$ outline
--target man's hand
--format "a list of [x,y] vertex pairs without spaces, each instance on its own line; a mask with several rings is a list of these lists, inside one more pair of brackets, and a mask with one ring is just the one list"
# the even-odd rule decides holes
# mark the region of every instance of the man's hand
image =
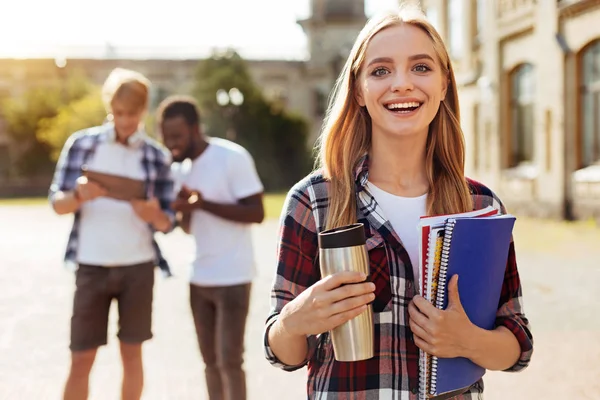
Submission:
[[74,189],[75,198],[80,202],[84,202],[92,200],[98,197],[105,196],[107,193],[106,189],[100,185],[92,181],[89,181],[86,176],[80,176],[76,181],[75,191]]
[[159,221],[163,213],[158,200],[155,198],[148,200],[143,200],[135,199],[130,202],[137,216],[141,219],[147,223],[154,224]]
[[179,192],[176,197],[178,199],[186,199],[186,200],[191,196],[193,192],[190,188],[183,184]]
[[190,189],[184,185],[179,192],[175,201],[171,204],[171,208],[177,212],[189,212],[195,209],[201,208],[203,199],[201,193]]

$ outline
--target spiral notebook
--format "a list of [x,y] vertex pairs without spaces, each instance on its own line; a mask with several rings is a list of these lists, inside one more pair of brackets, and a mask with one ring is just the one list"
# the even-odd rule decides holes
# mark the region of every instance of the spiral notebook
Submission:
[[[448,304],[446,284],[454,274],[459,274],[459,293],[462,304],[470,320],[476,325],[485,329],[493,329],[511,242],[512,232],[516,218],[508,214],[500,215],[492,207],[475,212],[422,219],[419,228],[422,235],[420,258],[421,268],[420,284],[421,294],[439,309],[445,309]],[[464,392],[485,374],[485,369],[464,358],[439,358],[420,351],[419,361],[420,391],[419,399],[448,399]]]

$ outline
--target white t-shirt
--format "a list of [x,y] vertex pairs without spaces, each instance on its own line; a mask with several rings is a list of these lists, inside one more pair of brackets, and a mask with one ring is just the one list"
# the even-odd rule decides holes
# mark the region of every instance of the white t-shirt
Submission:
[[[204,210],[194,210],[191,219],[191,234],[195,237],[196,253],[192,268],[191,283],[200,286],[229,286],[251,282],[255,275],[254,255],[251,231],[251,224],[231,221],[217,216]],[[192,161],[191,166],[186,164],[174,165],[174,177],[182,181],[175,186],[180,188],[182,183],[191,189],[198,190],[206,201],[224,204],[234,204],[243,198],[262,193],[264,189],[257,172],[251,155],[242,147],[228,140],[217,138],[209,138],[209,145],[201,155]]]
[[419,276],[418,272],[419,252],[419,239],[418,224],[420,217],[425,215],[426,211],[427,194],[417,197],[402,197],[391,194],[379,188],[370,182],[368,182],[368,188],[382,210],[385,216],[390,222],[394,230],[400,239],[409,256],[411,261],[414,279],[418,282]]
[[[105,197],[100,197],[84,203],[81,208],[81,219],[77,257],[78,263],[96,265],[108,267],[133,265],[153,260],[155,256],[155,251],[152,245],[152,233],[147,224],[137,216],[129,202]],[[145,180],[145,174],[142,163],[143,151],[140,143],[128,146],[123,145],[108,138],[104,141],[99,143],[88,163],[89,170],[122,176],[134,179]]]

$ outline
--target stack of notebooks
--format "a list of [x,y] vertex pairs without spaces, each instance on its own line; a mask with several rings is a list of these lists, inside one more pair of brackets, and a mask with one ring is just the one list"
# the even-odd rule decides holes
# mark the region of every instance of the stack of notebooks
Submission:
[[[418,227],[421,236],[419,253],[420,271],[419,282],[421,295],[438,308],[445,309],[448,304],[448,294],[447,285],[452,275],[459,274],[458,290],[462,305],[471,322],[484,329],[493,329],[501,292],[515,217],[508,214],[501,215],[492,206],[476,211],[458,214],[422,218]],[[419,361],[420,387],[419,399],[449,399],[465,391],[485,374],[485,369],[464,358],[439,358],[420,351]]]

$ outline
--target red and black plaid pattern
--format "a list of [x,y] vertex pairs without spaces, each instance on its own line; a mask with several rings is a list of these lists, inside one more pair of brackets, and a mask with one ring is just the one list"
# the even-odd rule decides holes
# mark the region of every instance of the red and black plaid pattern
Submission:
[[[361,400],[394,399],[416,399],[418,391],[418,349],[414,343],[408,323],[408,304],[416,293],[416,287],[409,258],[398,237],[366,186],[368,178],[368,160],[366,156],[359,164],[356,172],[357,220],[365,225],[370,262],[371,279],[376,285],[376,298],[373,303],[375,330],[375,358],[353,363],[337,362],[334,358],[332,344],[328,333],[308,337],[309,350],[306,361],[300,366],[284,365],[270,349],[267,339],[268,329],[276,321],[283,306],[320,279],[317,234],[324,229],[328,203],[327,182],[320,173],[314,173],[298,183],[289,191],[282,214],[278,248],[278,265],[271,296],[272,310],[266,322],[264,341],[266,358],[274,365],[290,372],[307,365],[308,371],[307,391],[309,399]],[[521,288],[513,245],[511,245],[507,267],[496,321],[498,325],[504,325],[514,333],[520,344],[522,352],[519,361],[509,370],[518,372],[529,364],[533,348],[533,341],[528,321],[523,314]],[[501,202],[491,190],[476,181],[468,180],[476,210],[490,205],[506,213]],[[475,399],[484,390],[481,380],[457,399]]]

